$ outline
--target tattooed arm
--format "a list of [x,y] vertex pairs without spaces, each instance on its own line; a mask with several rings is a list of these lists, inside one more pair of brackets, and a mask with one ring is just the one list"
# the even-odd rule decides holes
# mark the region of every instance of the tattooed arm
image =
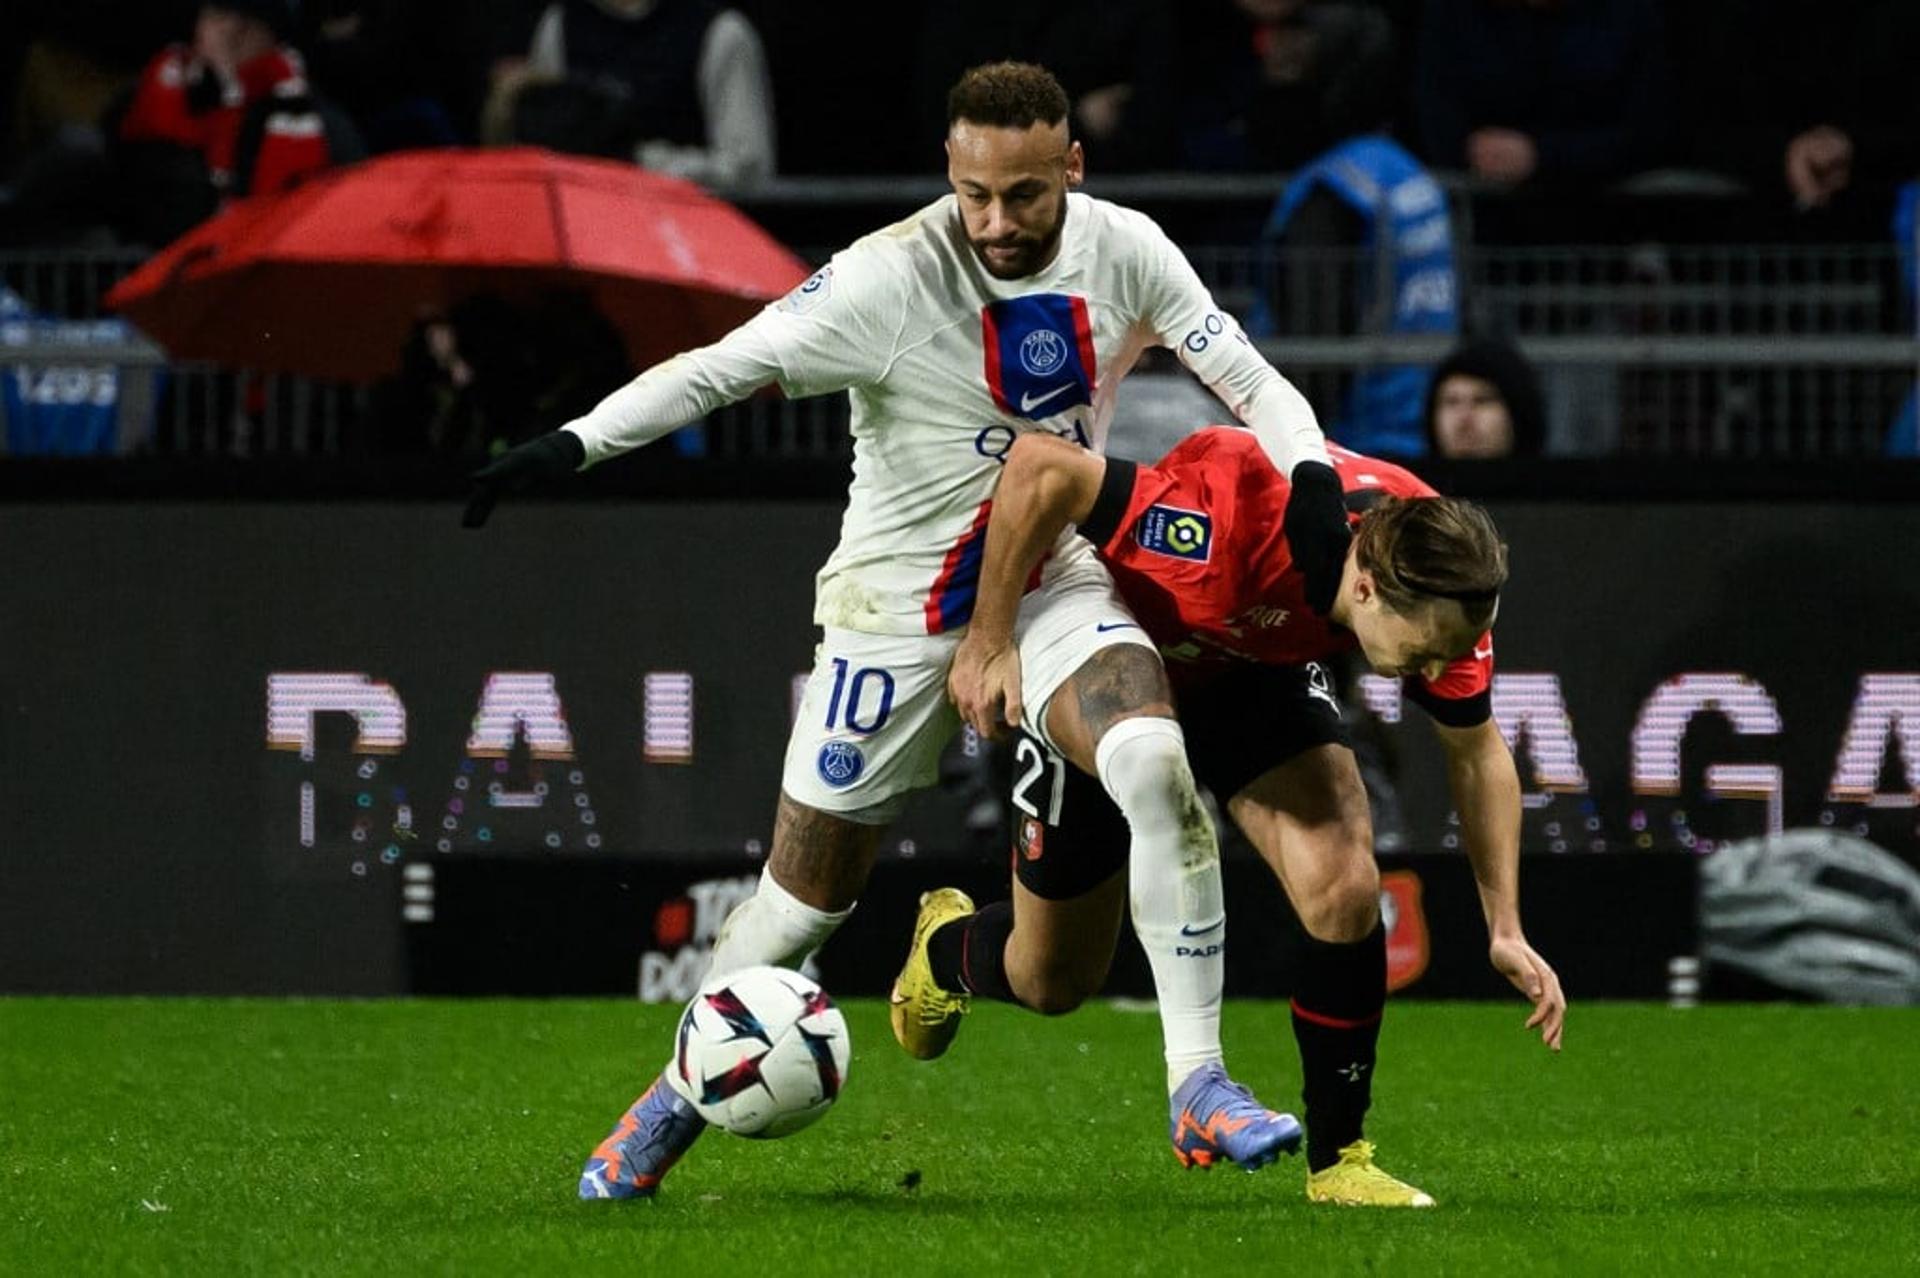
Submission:
[[1103,458],[1056,437],[1032,432],[1015,441],[1010,451],[993,501],[973,617],[955,655],[948,682],[949,694],[965,720],[982,733],[996,735],[1004,725],[1019,726],[1022,713],[1018,656],[1014,641],[1014,625],[1025,584],[1036,565],[1065,528],[1090,514],[1107,467]]

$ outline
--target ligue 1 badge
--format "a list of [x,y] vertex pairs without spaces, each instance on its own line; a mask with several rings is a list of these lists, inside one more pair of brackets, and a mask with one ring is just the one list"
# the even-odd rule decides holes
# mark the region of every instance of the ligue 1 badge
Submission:
[[831,292],[833,269],[830,264],[822,267],[806,280],[787,294],[778,304],[778,308],[789,313],[802,314],[809,312],[827,299]]
[[1209,561],[1211,548],[1211,517],[1207,513],[1154,503],[1136,521],[1134,532],[1135,541],[1145,550],[1170,557],[1200,562]]

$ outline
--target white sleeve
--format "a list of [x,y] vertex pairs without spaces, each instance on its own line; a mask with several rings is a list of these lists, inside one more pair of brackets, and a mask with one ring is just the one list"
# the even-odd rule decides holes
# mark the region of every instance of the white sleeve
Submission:
[[563,427],[579,436],[586,450],[582,469],[649,442],[776,381],[791,398],[816,395],[880,380],[898,351],[905,313],[897,278],[871,251],[857,246],[843,252],[798,287],[717,342],[665,360],[606,397],[588,413]]
[[1258,352],[1234,318],[1219,307],[1186,258],[1158,226],[1143,218],[1148,227],[1141,310],[1148,326],[1161,344],[1173,349],[1182,363],[1250,428],[1281,475],[1290,475],[1295,465],[1306,459],[1331,464],[1317,419],[1307,399]]
[[780,301],[769,306],[751,324],[763,333],[779,362],[778,380],[784,392],[794,398],[823,394],[883,380],[901,348],[909,312],[911,280],[904,265],[870,238],[844,250]]
[[724,10],[715,16],[704,36],[696,71],[699,98],[706,125],[707,147],[680,146],[657,140],[641,142],[634,159],[643,167],[714,185],[743,185],[763,180],[774,175],[776,147],[771,81],[762,44],[750,22],[735,10]]
[[779,376],[779,359],[756,327],[758,316],[714,344],[672,357],[650,369],[609,395],[585,415],[561,427],[579,436],[586,450],[582,469],[650,442],[725,405],[746,397]]

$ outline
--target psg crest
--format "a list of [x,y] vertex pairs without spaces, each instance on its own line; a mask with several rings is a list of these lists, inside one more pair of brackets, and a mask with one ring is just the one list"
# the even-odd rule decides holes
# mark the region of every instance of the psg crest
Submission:
[[817,760],[817,771],[822,780],[828,785],[835,788],[844,788],[858,779],[864,768],[864,756],[857,746],[847,741],[830,741],[821,747]]
[[1078,406],[1091,404],[1097,376],[1090,317],[1083,296],[1057,293],[1038,293],[992,302],[981,311],[986,384],[998,408],[1011,415],[1035,421],[1044,421]]
[[1060,334],[1051,329],[1041,328],[1028,333],[1020,344],[1020,360],[1023,367],[1031,374],[1044,377],[1056,372],[1067,357],[1067,344]]

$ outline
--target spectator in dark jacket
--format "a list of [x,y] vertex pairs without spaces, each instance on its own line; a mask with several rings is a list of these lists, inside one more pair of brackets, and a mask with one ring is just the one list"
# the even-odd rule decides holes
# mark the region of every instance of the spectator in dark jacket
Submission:
[[1427,0],[1422,17],[1417,67],[1417,114],[1427,161],[1437,167],[1464,170],[1494,183],[1515,184],[1530,181],[1587,186],[1608,182],[1659,164],[1669,123],[1668,76],[1661,16],[1654,0]]
[[710,184],[745,185],[773,176],[777,164],[772,87],[764,45],[747,16],[720,0],[556,0],[541,13],[525,60],[498,67],[481,133],[487,141],[519,141],[589,154],[628,155],[643,167]]
[[1478,340],[1467,342],[1448,355],[1435,370],[1429,388],[1425,417],[1430,455],[1447,459],[1484,459],[1539,456],[1543,449],[1545,426],[1541,390],[1534,369],[1515,348],[1500,342]]
[[350,115],[372,152],[454,145],[461,138],[448,105],[460,94],[460,33],[455,0],[309,0],[303,7],[303,37],[301,44],[313,84]]

